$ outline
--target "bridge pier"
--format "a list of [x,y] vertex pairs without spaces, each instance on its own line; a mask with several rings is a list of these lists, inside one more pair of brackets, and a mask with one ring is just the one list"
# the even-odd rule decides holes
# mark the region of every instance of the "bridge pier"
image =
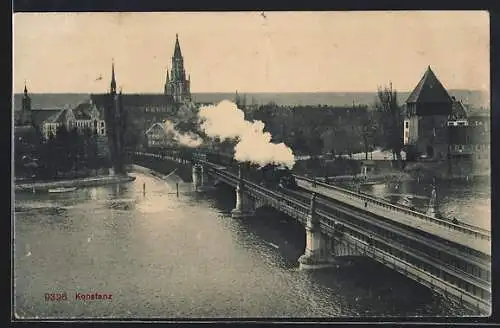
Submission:
[[431,197],[429,201],[428,209],[426,214],[432,217],[436,217],[437,212],[436,208],[437,208],[436,200],[437,202],[436,188],[434,184],[432,187]]
[[245,193],[245,188],[241,173],[241,168],[240,166],[239,175],[239,181],[237,185],[236,192],[236,203],[235,207],[232,211],[232,218],[243,218],[253,216],[255,211],[254,207],[254,203],[252,199]]
[[198,191],[199,187],[202,187],[204,183],[203,170],[203,166],[202,166],[198,164],[194,164],[192,168],[192,180],[193,186],[195,191]]
[[335,260],[331,253],[331,242],[329,242],[328,237],[321,232],[319,221],[315,213],[315,194],[313,193],[311,200],[310,214],[309,214],[306,225],[306,245],[305,252],[298,260],[300,269],[310,270],[319,269],[330,267],[335,264]]

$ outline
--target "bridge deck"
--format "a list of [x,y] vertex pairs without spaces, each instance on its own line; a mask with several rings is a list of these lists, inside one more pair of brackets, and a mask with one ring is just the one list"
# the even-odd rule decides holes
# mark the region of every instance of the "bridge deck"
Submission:
[[297,183],[301,187],[312,192],[316,192],[320,194],[363,209],[372,213],[409,226],[414,227],[425,232],[436,235],[447,240],[470,247],[474,249],[489,255],[491,254],[491,245],[490,241],[478,238],[474,238],[459,231],[444,227],[432,222],[422,220],[401,212],[396,212],[373,203],[369,203],[368,207],[364,208],[364,200],[360,198],[349,197],[345,193],[319,185],[313,188],[309,182],[302,180],[298,180]]

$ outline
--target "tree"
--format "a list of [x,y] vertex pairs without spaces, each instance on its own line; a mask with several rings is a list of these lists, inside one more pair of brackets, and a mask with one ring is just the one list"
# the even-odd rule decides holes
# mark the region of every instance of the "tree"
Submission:
[[294,151],[295,152],[302,153],[306,153],[307,147],[307,141],[302,131],[298,129],[293,135],[291,141],[291,146]]
[[365,160],[368,160],[368,152],[373,151],[374,145],[375,147],[377,128],[377,124],[375,116],[373,112],[367,112],[363,115],[358,131],[361,136],[364,150],[365,154]]
[[98,160],[97,137],[97,133],[93,132],[90,128],[86,128],[84,131],[85,149],[85,153],[87,160],[87,166],[92,169],[97,169],[98,165]]
[[74,127],[69,133],[69,140],[68,140],[70,144],[69,151],[69,156],[71,161],[72,167],[75,171],[78,171],[79,167],[79,156],[78,156],[80,152],[79,150],[81,146],[80,147],[81,140],[80,136],[76,127]]
[[401,151],[403,147],[402,115],[401,110],[397,103],[397,92],[392,87],[392,82],[388,86],[382,87],[378,87],[378,98],[375,106],[379,116],[379,121],[381,136],[381,143],[384,149],[392,150],[394,160],[401,160]]
[[70,150],[71,146],[70,143],[69,132],[66,127],[67,126],[62,125],[57,128],[55,137],[56,163],[56,167],[58,171],[66,172],[68,170],[70,163],[69,159],[70,155]]
[[310,132],[307,138],[307,147],[308,151],[311,156],[317,156],[321,154],[323,150],[324,143],[320,133],[319,129],[315,128],[313,128]]

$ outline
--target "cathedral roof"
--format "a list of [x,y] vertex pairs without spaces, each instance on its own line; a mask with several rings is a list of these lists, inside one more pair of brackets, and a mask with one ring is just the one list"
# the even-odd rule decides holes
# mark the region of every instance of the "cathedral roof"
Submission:
[[429,66],[420,81],[407,99],[406,103],[436,103],[447,103],[451,104],[452,100],[447,91],[443,86]]
[[61,110],[55,114],[49,117],[46,121],[48,123],[63,123],[65,119],[67,114],[70,109],[66,108]]
[[32,120],[34,125],[39,126],[48,119],[52,116],[56,114],[62,110],[60,109],[39,109],[35,110],[31,110]]
[[[51,93],[47,93],[33,94],[28,94],[31,99],[31,104],[32,110],[40,109],[41,110],[49,109],[64,108],[65,106],[74,107],[80,103],[85,101],[89,99],[89,94],[75,94],[67,93],[65,94],[61,93],[57,94]],[[18,93],[13,95],[14,109],[16,111],[22,109],[22,100],[25,94],[21,93]]]
[[[136,107],[159,106],[163,106],[172,105],[174,102],[172,97],[164,94],[122,94],[121,97],[122,103],[124,107]],[[110,99],[110,94],[95,94],[91,96],[92,100],[97,107],[105,106]]]
[[90,120],[91,118],[91,114],[94,107],[94,106],[90,101],[86,101],[86,102],[81,103],[74,108],[73,111],[74,116],[75,114],[75,119],[80,120]]

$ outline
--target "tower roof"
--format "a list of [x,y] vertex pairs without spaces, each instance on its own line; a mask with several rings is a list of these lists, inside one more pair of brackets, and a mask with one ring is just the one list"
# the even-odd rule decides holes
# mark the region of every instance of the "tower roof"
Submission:
[[179,42],[178,38],[178,34],[176,34],[176,40],[174,52],[174,57],[182,57],[182,55]]
[[429,66],[420,81],[410,95],[406,101],[406,103],[452,103],[452,100],[447,91],[438,79],[434,73]]

